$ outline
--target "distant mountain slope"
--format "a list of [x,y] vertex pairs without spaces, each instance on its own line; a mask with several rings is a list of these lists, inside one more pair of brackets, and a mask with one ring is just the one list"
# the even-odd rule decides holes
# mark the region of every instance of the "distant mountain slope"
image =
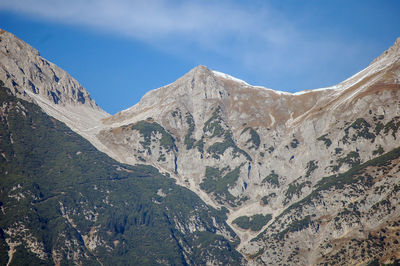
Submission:
[[9,90],[0,85],[0,206],[0,265],[78,264],[85,265],[99,264],[106,265],[144,265],[169,264],[180,265],[209,263],[216,264],[239,264],[244,262],[243,258],[234,248],[239,240],[235,233],[225,224],[225,213],[214,209],[204,204],[193,192],[174,184],[173,180],[160,174],[156,169],[148,166],[129,166],[120,164],[97,150],[86,141],[63,124],[45,114],[35,105],[12,96]]
[[[295,262],[302,265],[349,260],[354,255],[347,249],[338,256],[335,250],[328,254],[323,244],[348,243],[341,240],[347,234],[356,236],[357,241],[365,241],[362,236],[380,228],[384,228],[399,218],[397,207],[389,214],[382,212],[370,214],[372,206],[386,197],[375,192],[376,186],[389,186],[399,184],[398,174],[393,167],[387,170],[393,178],[387,178],[379,166],[372,167],[371,171],[378,171],[369,183],[354,192],[351,185],[346,184],[327,193],[320,192],[320,184],[330,176],[330,183],[341,182],[342,174],[356,175],[353,169],[399,147],[400,87],[400,38],[392,47],[365,69],[339,84],[328,88],[292,93],[281,92],[249,84],[225,74],[211,70],[204,66],[197,67],[173,83],[147,93],[137,105],[103,120],[104,128],[96,137],[111,150],[117,160],[130,164],[145,163],[167,172],[181,184],[196,192],[204,201],[213,206],[224,206],[229,209],[228,222],[242,240],[239,249],[257,264],[269,264]],[[354,263],[364,263],[377,257],[382,262],[389,262],[398,257],[397,245],[389,245],[375,250],[364,248],[364,257],[353,259]],[[347,212],[349,203],[353,208],[362,208],[357,226],[343,215],[339,215],[340,211]],[[316,194],[322,200],[310,202],[314,209],[292,212],[293,207]],[[354,207],[356,200],[348,196],[330,202],[338,193],[366,200]],[[322,229],[319,219],[323,219],[326,230],[312,230],[302,225],[311,223]],[[275,235],[280,235],[298,240],[281,244],[279,239],[273,240]],[[388,196],[391,206],[397,206],[396,199]],[[331,225],[339,220],[344,229]],[[265,237],[256,237],[262,232]],[[306,247],[306,251],[296,252]],[[387,164],[396,164],[390,160]],[[361,229],[363,234],[356,234]]]

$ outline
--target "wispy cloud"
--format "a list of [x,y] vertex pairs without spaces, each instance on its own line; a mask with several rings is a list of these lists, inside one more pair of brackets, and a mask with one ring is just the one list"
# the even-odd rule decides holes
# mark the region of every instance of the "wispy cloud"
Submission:
[[[334,57],[338,50],[342,48],[348,51],[356,50],[356,46],[343,43],[333,43],[328,38],[322,39],[316,39],[311,42],[305,36],[304,31],[277,10],[262,1],[256,1],[252,4],[240,5],[232,1],[221,0],[217,1],[205,0],[192,1],[168,0],[71,0],[67,1],[55,0],[1,0],[0,9],[31,15],[40,18],[62,23],[89,27],[97,30],[114,33],[146,42],[164,49],[175,49],[178,53],[186,47],[192,45],[215,54],[227,57],[234,57],[235,61],[250,69],[255,69],[259,72],[271,73],[272,69],[285,72],[304,71],[304,67],[300,70],[299,65],[303,64],[310,68],[316,61]],[[311,57],[314,61],[308,62]]]
[[46,0],[3,0],[0,4],[0,8],[21,12],[69,24],[81,24],[118,32],[118,33],[137,38],[151,40],[174,36],[186,36],[200,41],[212,37],[220,40],[228,36],[245,37],[256,35],[265,41],[274,42],[282,41],[285,36],[283,26],[279,29],[277,24],[283,21],[274,21],[273,14],[267,7],[249,7],[245,8],[226,1],[191,1],[139,0],[132,1],[124,0],[72,0],[68,1]]

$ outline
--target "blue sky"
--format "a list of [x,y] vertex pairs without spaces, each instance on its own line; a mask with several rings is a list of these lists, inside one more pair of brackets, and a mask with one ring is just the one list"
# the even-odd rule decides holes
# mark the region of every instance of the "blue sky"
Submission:
[[136,104],[147,91],[171,83],[197,65],[202,65],[237,77],[255,85],[260,85],[274,89],[292,92],[329,86],[336,84],[364,68],[376,57],[393,44],[396,38],[400,36],[400,0],[371,1],[365,0],[330,1],[314,0],[245,1],[209,0],[181,1],[177,0],[72,0],[68,1],[50,0],[0,0],[0,27],[13,33],[40,51],[41,55],[66,70],[82,84],[101,107],[112,114]]

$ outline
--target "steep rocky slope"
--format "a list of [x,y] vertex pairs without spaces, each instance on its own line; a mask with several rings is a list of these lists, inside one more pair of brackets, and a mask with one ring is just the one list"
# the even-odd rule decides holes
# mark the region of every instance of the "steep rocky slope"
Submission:
[[[2,53],[0,71],[17,96],[27,98],[39,104],[44,111],[65,123],[111,157],[123,163],[151,165],[194,192],[207,204],[218,209],[227,210],[227,222],[241,239],[237,250],[246,256],[249,264],[367,264],[371,262],[391,263],[400,258],[399,240],[400,220],[398,199],[400,176],[398,166],[399,155],[400,97],[400,38],[392,47],[375,60],[365,69],[339,84],[331,87],[294,93],[281,92],[253,85],[200,65],[172,84],[148,92],[138,104],[113,116],[106,116],[89,98],[82,103],[71,90],[62,90],[66,100],[55,102],[52,93],[37,95],[25,76],[26,68],[18,69],[18,60],[25,62],[19,65],[31,65],[39,56],[20,56],[13,58]],[[27,46],[7,33],[2,33],[0,45],[9,43],[7,47]],[[89,114],[86,119],[66,111],[81,105]],[[60,90],[52,80],[43,84],[50,83],[49,91]]]
[[5,86],[11,89],[14,95],[23,99],[34,102],[40,106],[46,113],[65,123],[72,129],[82,135],[91,142],[95,144],[98,149],[104,150],[105,148],[92,137],[96,132],[101,120],[109,115],[98,106],[90,97],[89,93],[73,78],[67,73],[52,63],[41,57],[38,51],[12,34],[0,29],[0,78],[5,84]]
[[[104,145],[114,151],[117,160],[131,164],[141,162],[153,165],[162,171],[170,173],[180,184],[193,190],[212,206],[226,206],[230,211],[228,221],[241,237],[241,251],[258,262],[268,263],[294,261],[294,257],[302,264],[313,264],[327,260],[326,245],[364,229],[355,239],[363,242],[362,236],[389,225],[391,220],[399,218],[395,200],[377,187],[397,184],[399,176],[394,169],[390,170],[392,179],[386,179],[382,172],[373,176],[366,187],[359,188],[356,193],[351,189],[354,184],[346,183],[342,189],[334,189],[340,181],[340,174],[347,173],[354,168],[398,147],[398,128],[400,124],[400,39],[394,46],[356,75],[333,87],[290,94],[253,86],[227,75],[199,66],[172,84],[147,93],[138,104],[104,120],[109,129],[102,130],[98,136]],[[356,205],[353,194],[360,201],[369,194],[368,202],[353,208],[365,208],[357,227],[349,217],[354,215],[355,209],[346,213],[350,205]],[[395,207],[390,213],[378,212],[379,218],[372,219],[367,213],[372,212],[371,207],[385,199]],[[374,252],[363,248],[368,255],[357,262],[372,260],[375,256],[385,258],[383,250],[392,249],[389,255],[397,257],[396,246],[391,244]],[[282,233],[285,237],[297,239],[296,243],[288,242],[279,250],[277,246],[281,239],[272,240],[271,234]],[[303,199],[309,199],[317,194],[320,201],[310,201],[314,210],[292,211],[297,204],[307,206]],[[326,189],[331,193],[320,192],[320,185],[329,177],[335,185]],[[341,253],[343,258],[350,258],[349,251]],[[379,167],[374,166],[367,171],[378,171]],[[310,251],[296,251],[306,246]],[[295,227],[306,220],[306,226]],[[319,229],[308,229],[311,223]]]

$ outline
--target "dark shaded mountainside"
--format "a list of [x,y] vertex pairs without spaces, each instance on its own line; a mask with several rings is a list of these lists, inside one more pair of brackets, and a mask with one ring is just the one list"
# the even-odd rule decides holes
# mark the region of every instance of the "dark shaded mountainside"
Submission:
[[170,265],[203,264],[239,264],[244,262],[242,256],[234,249],[240,240],[225,223],[226,215],[223,211],[218,211],[204,204],[196,194],[175,184],[173,180],[161,174],[154,167],[144,165],[130,166],[118,163],[96,149],[87,141],[72,131],[62,123],[44,114],[38,106],[15,97],[0,83],[0,179],[0,265],[59,265],[70,264],[97,265],[147,265],[166,264]]

